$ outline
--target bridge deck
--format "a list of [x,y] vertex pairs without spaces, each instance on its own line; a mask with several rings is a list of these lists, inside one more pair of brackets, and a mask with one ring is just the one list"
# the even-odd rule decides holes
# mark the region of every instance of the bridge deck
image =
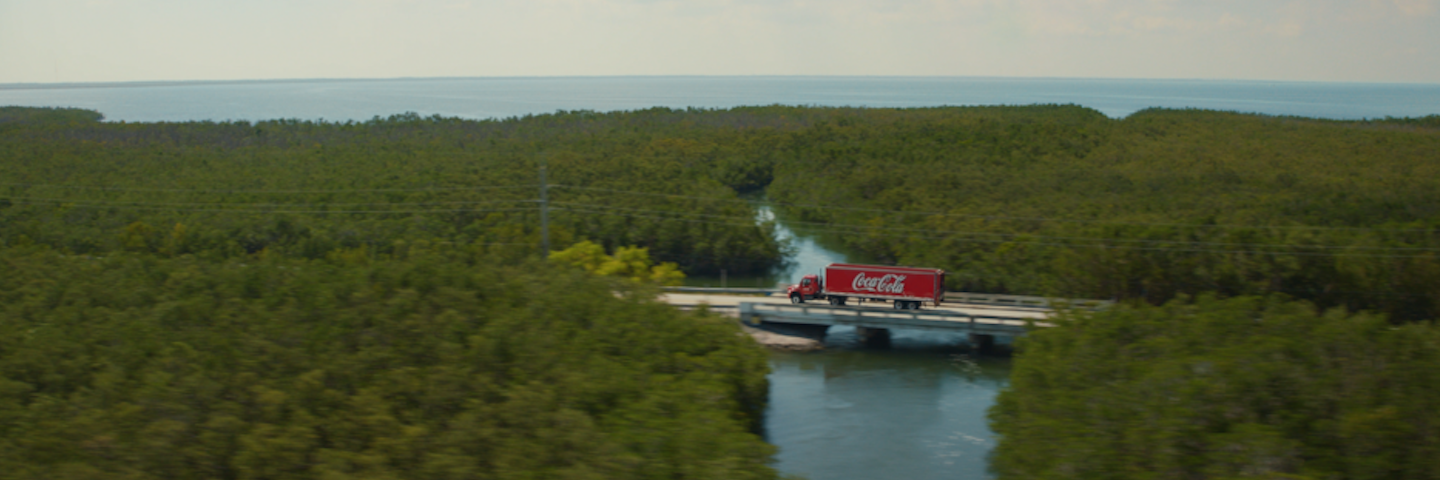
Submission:
[[892,308],[862,307],[838,307],[803,304],[741,302],[738,307],[741,320],[750,323],[769,321],[788,323],[822,325],[845,325],[872,328],[897,328],[1008,336],[1022,336],[1028,324],[1048,326],[1031,316],[1021,317],[1002,315],[968,314],[934,310],[896,310]]
[[[666,293],[659,296],[660,301],[674,305],[689,306],[707,304],[713,307],[730,308],[738,308],[739,304],[745,302],[760,304],[790,305],[789,299],[782,296],[739,295],[731,294],[675,293]],[[955,304],[946,303],[939,307],[926,307],[919,312],[945,312],[965,315],[988,316],[1011,318],[1044,320],[1051,310],[1028,307],[1017,307],[1001,305]],[[894,310],[889,303],[868,303],[856,304],[852,306],[838,308],[864,308],[872,310]],[[829,307],[823,302],[809,302],[800,305],[818,307]]]
[[[791,304],[787,297],[766,294],[762,289],[722,289],[684,288],[684,292],[674,291],[660,295],[659,300],[676,306],[691,306],[708,305],[715,308],[735,308],[742,320],[753,324],[762,321],[818,325],[845,325],[870,328],[898,328],[1008,336],[1018,336],[1024,333],[1027,325],[1050,326],[1046,321],[1053,309],[1035,305],[1034,297],[1015,297],[1031,302],[1023,306],[1003,298],[995,304],[947,303],[939,307],[930,307],[919,310],[896,310],[890,303],[863,303],[837,307],[818,302]],[[1070,305],[1079,305],[1081,301],[1064,301]]]

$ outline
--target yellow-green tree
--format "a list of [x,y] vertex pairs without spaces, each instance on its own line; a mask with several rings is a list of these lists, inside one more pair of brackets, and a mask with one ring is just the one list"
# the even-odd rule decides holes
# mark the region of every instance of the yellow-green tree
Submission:
[[613,255],[607,255],[603,246],[589,241],[582,241],[564,250],[553,252],[549,255],[549,260],[577,267],[598,275],[620,277],[643,283],[647,282],[663,285],[679,285],[686,275],[678,269],[677,264],[670,262],[655,264],[650,257],[647,248],[639,247],[619,247]]

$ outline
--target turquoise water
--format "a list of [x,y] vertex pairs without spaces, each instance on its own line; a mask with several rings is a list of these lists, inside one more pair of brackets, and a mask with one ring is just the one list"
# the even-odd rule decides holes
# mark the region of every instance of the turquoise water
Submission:
[[988,478],[988,456],[996,441],[985,416],[1000,389],[1006,386],[1011,362],[1005,358],[969,357],[960,335],[894,330],[889,348],[865,348],[850,327],[832,327],[826,339],[826,351],[810,353],[771,353],[770,402],[766,420],[766,440],[779,447],[776,467],[785,473],[802,475],[812,480],[897,478],[923,480]]
[[[856,480],[880,478],[929,479],[989,479],[987,457],[996,440],[986,422],[986,412],[1007,380],[1010,366],[1009,359],[971,356],[962,335],[902,330],[893,330],[890,345],[884,348],[867,347],[850,327],[832,327],[826,335],[824,351],[805,353],[771,352],[770,397],[766,420],[766,440],[780,448],[776,465],[782,472],[801,475],[813,480]],[[769,206],[761,206],[758,220],[776,220],[776,237],[791,247],[790,262],[773,275],[727,279],[729,286],[766,286],[792,281],[807,273],[815,273],[828,263],[867,260],[843,252],[836,239],[812,235],[787,223],[789,217]],[[691,284],[719,283],[716,278],[689,279]]]
[[481,119],[549,113],[559,110],[632,110],[659,106],[713,108],[772,104],[834,106],[907,107],[970,105],[1080,104],[1118,118],[1149,107],[1196,108],[1339,119],[1440,115],[1440,85],[1298,82],[961,77],[549,77],[527,78],[486,78],[113,83],[87,84],[0,84],[0,105],[79,107],[98,110],[114,121],[257,120],[287,118],[310,120],[357,121],[404,112]]

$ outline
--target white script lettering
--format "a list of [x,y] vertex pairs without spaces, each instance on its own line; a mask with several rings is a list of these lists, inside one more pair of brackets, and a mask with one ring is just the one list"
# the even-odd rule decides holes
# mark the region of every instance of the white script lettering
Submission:
[[856,291],[865,291],[881,293],[891,293],[898,294],[903,293],[904,287],[904,280],[908,277],[901,275],[888,274],[881,277],[866,277],[864,272],[858,273],[852,282],[852,289]]

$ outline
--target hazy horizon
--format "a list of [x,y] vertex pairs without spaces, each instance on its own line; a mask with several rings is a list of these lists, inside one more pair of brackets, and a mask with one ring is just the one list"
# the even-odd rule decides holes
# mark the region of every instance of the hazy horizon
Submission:
[[0,84],[48,84],[174,81],[663,76],[884,76],[1345,82],[1440,84],[1440,0],[1219,0],[1204,2],[1157,0],[315,0],[240,2],[190,2],[178,0],[0,0]]
[[1277,80],[1232,78],[1147,78],[1125,77],[1060,77],[1046,76],[1024,77],[976,75],[730,75],[718,74],[714,75],[549,75],[418,77],[405,76],[387,77],[327,78],[323,77],[299,78],[248,78],[173,80],[168,79],[84,82],[26,82],[0,83],[0,89],[29,88],[76,88],[99,87],[140,87],[191,84],[293,83],[316,82],[341,82],[453,80],[577,79],[666,78],[828,78],[841,79],[845,78],[944,79],[976,79],[1029,81],[1064,80],[1175,82],[1205,82],[1264,83],[1281,84],[1285,83],[1407,85],[1440,85],[1440,82],[1289,80]]

